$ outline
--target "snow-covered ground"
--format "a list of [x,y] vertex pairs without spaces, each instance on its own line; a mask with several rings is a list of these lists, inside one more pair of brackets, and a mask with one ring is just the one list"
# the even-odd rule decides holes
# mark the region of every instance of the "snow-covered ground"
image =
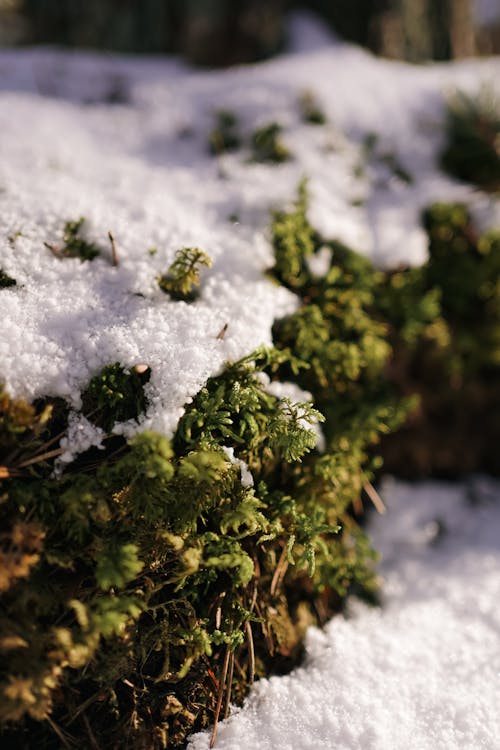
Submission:
[[[413,486],[388,480],[382,490],[389,509],[388,515],[373,517],[370,529],[376,547],[383,555],[384,603],[380,610],[353,601],[348,616],[334,618],[324,630],[308,630],[306,663],[290,675],[257,682],[243,709],[234,713],[218,729],[217,750],[472,750],[499,750],[500,738],[500,485],[477,477],[466,486],[432,483]],[[208,733],[193,737],[188,750],[207,750],[209,743]]]
[[[445,177],[436,167],[446,95],[458,88],[476,92],[484,81],[499,87],[499,59],[417,67],[375,59],[365,51],[332,40],[311,18],[302,16],[292,24],[292,51],[270,62],[221,72],[194,72],[175,60],[125,58],[39,49],[0,52],[0,267],[19,283],[1,291],[0,377],[14,396],[62,395],[78,408],[81,387],[104,365],[118,361],[125,367],[147,362],[153,372],[148,387],[149,409],[139,423],[122,427],[127,432],[150,427],[172,434],[186,401],[228,360],[246,355],[261,343],[271,343],[271,322],[297,305],[293,295],[271,284],[262,273],[273,264],[268,237],[269,211],[291,200],[303,175],[310,179],[312,222],[327,236],[343,240],[381,264],[420,263],[426,255],[426,239],[419,220],[421,209],[435,200],[466,200],[484,227],[500,224],[499,202]],[[379,611],[353,603],[350,616],[335,619],[323,632],[309,631],[306,664],[289,676],[257,683],[244,708],[219,728],[218,750],[328,750],[495,750],[500,747],[500,575],[500,489],[475,482],[476,507],[469,506],[464,488],[432,484],[417,489],[394,483],[384,487],[390,514],[371,523],[375,544],[384,554],[385,604]],[[247,150],[215,158],[208,154],[207,139],[217,109],[230,109],[239,117],[244,138],[260,125],[278,120],[293,159],[280,166],[249,163]],[[205,273],[200,297],[193,305],[168,300],[154,279],[168,268],[178,248],[198,245],[214,259],[213,267]],[[103,248],[102,257],[90,263],[55,258],[43,243],[59,243],[64,222],[86,216],[87,236]],[[329,119],[324,127],[303,124],[297,99],[309,89]],[[85,420],[73,414],[68,454],[101,437]],[[119,267],[112,266],[107,231],[112,230],[118,246]],[[129,93],[129,101],[111,105],[104,100],[119,88]],[[367,162],[362,143],[374,132],[379,138]],[[409,184],[390,170],[395,158],[413,179]],[[192,739],[191,750],[207,748],[207,735]],[[227,322],[226,336],[217,336]]]
[[[311,17],[301,16],[292,23],[292,52],[267,63],[219,72],[194,72],[176,60],[125,58],[39,49],[0,52],[0,256],[2,269],[17,280],[19,286],[1,291],[3,332],[0,338],[0,374],[11,393],[31,398],[43,395],[64,395],[78,408],[80,390],[102,366],[118,361],[125,367],[147,362],[153,372],[147,388],[150,406],[140,425],[172,434],[186,401],[229,359],[235,360],[270,340],[272,321],[295,306],[294,297],[265,279],[262,272],[273,264],[268,238],[269,211],[290,201],[302,176],[310,178],[311,219],[320,231],[368,254],[379,264],[420,263],[426,255],[426,239],[420,224],[420,209],[435,200],[465,199],[485,225],[499,223],[499,205],[478,192],[449,180],[436,167],[445,95],[457,87],[475,91],[485,81],[498,86],[499,59],[417,67],[380,60],[355,47],[333,41]],[[214,122],[214,110],[231,109],[240,118],[242,135],[247,138],[256,126],[278,120],[293,158],[281,166],[249,163],[249,150],[216,158],[208,154],[207,139]],[[200,246],[215,262],[205,276],[200,299],[193,305],[170,301],[159,289],[155,277],[166,271],[178,248]],[[85,216],[88,236],[103,248],[103,256],[92,262],[55,258],[43,243],[59,244],[64,223]],[[302,123],[297,99],[308,89],[329,118],[322,127]],[[72,445],[83,447],[100,436],[82,419],[73,422]],[[396,177],[386,163],[395,158],[413,179],[411,185]],[[111,229],[118,245],[119,267],[112,267],[107,232]],[[374,132],[379,139],[367,163],[362,142]],[[110,105],[105,98],[120,89],[130,95],[127,103]],[[229,326],[223,340],[216,337],[226,322]]]

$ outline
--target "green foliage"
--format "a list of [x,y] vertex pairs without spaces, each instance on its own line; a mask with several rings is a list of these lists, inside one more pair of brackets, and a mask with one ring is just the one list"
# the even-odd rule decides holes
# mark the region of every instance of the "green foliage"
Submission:
[[324,113],[320,107],[314,95],[310,90],[305,90],[299,98],[299,106],[302,119],[305,123],[316,125],[323,125],[328,121]]
[[[451,393],[458,377],[460,409],[470,387],[498,378],[500,314],[500,239],[495,233],[478,236],[464,207],[435,205],[425,213],[431,256],[421,268],[382,272],[346,246],[321,238],[308,221],[306,187],[302,184],[296,204],[273,215],[274,277],[296,293],[301,304],[296,312],[274,323],[274,348],[261,348],[213,376],[187,405],[172,440],[146,430],[115,451],[110,440],[96,465],[75,461],[58,480],[51,475],[51,447],[65,420],[51,404],[29,405],[0,393],[0,581],[3,607],[0,613],[0,718],[3,741],[14,743],[27,731],[38,748],[54,747],[50,726],[60,726],[69,740],[86,747],[89,727],[101,747],[180,748],[189,732],[211,723],[224,681],[224,664],[237,663],[228,687],[241,700],[253,677],[296,660],[305,624],[325,621],[350,591],[376,596],[375,553],[356,518],[363,494],[381,466],[380,447],[388,457],[387,435],[398,428],[416,403],[411,397],[420,368],[421,409],[429,409],[429,394]],[[145,409],[144,374],[113,364],[94,377],[82,396],[83,412],[109,433],[115,422],[136,417]],[[197,250],[184,248],[168,281],[186,296],[198,279]],[[273,396],[272,380],[291,381],[313,394],[315,404]],[[332,257],[324,275],[312,274],[309,259],[326,248]]]
[[256,162],[278,164],[286,161],[291,158],[290,152],[282,142],[280,138],[282,131],[281,127],[277,122],[272,122],[255,130],[251,137],[252,160]]
[[475,374],[489,366],[500,367],[500,231],[489,231],[481,236],[477,231],[465,206],[458,204],[435,204],[425,213],[424,220],[429,236],[430,259],[422,271],[427,288],[438,288],[440,292],[442,314],[451,330],[454,367],[462,373]]
[[144,391],[144,385],[149,378],[150,371],[139,372],[135,369],[127,371],[122,368],[118,362],[105,367],[95,376],[91,380],[89,384],[82,394],[82,411],[89,419],[107,432],[111,432],[115,423],[132,419],[136,419],[145,411],[147,403]]
[[[496,472],[492,445],[498,444],[500,423],[498,379],[500,328],[500,248],[498,232],[492,231],[480,236],[464,206],[437,204],[426,212],[423,220],[429,236],[429,260],[422,267],[384,272],[376,271],[370,262],[336,242],[324,241],[308,222],[305,189],[302,185],[298,201],[289,211],[274,213],[272,231],[276,261],[271,274],[301,297],[303,304],[295,313],[274,323],[274,338],[277,348],[287,350],[309,366],[294,376],[286,362],[278,370],[281,377],[291,377],[315,396],[315,403],[326,418],[324,432],[327,444],[337,450],[348,448],[342,459],[342,470],[349,465],[351,486],[359,489],[362,470],[375,443],[383,437],[381,448],[390,470],[406,474],[453,473],[485,467]],[[316,252],[330,250],[331,264],[321,279],[310,272],[308,261]],[[476,436],[473,452],[466,436],[479,422],[485,426],[483,437]],[[385,436],[402,424],[407,410],[414,410],[409,425],[393,439]]]
[[5,272],[0,268],[0,289],[8,288],[16,285],[17,283],[15,279],[11,277]]
[[177,251],[175,258],[169,268],[167,273],[158,278],[158,283],[161,289],[173,299],[189,302],[193,301],[196,297],[195,287],[199,286],[200,282],[200,266],[211,267],[212,261],[210,257],[204,252],[197,248],[190,248],[186,247]]
[[79,258],[82,262],[94,260],[101,252],[99,248],[94,244],[87,241],[81,235],[81,231],[85,220],[83,217],[77,220],[66,222],[64,226],[63,237],[64,244],[61,248],[46,244],[53,253],[55,255],[60,258]]
[[271,238],[274,252],[275,264],[272,270],[274,275],[280,283],[292,289],[305,285],[309,277],[306,263],[308,257],[313,254],[317,245],[317,234],[308,221],[306,215],[307,204],[306,183],[304,180],[299,187],[299,195],[291,211],[278,211],[274,213],[271,229]]
[[441,164],[446,171],[462,180],[473,183],[488,191],[499,192],[500,186],[500,106],[492,90],[485,87],[474,97],[458,91],[448,102],[446,113],[446,144],[441,156]]
[[[127,681],[137,694],[131,708],[137,715],[134,737],[148,736],[147,719],[152,706],[164,702],[167,695],[200,685],[200,662],[210,657],[217,666],[226,647],[241,650],[242,669],[250,670],[246,642],[246,624],[252,613],[253,592],[257,587],[263,630],[257,648],[262,648],[274,631],[270,623],[283,587],[268,591],[276,570],[276,550],[286,549],[291,565],[288,585],[305,570],[316,577],[333,554],[320,537],[336,535],[338,527],[326,520],[326,509],[312,509],[306,488],[301,487],[301,460],[314,454],[315,437],[308,426],[322,418],[309,404],[294,404],[266,393],[262,370],[279,366],[284,356],[265,349],[227,368],[219,377],[213,378],[187,408],[172,446],[165,437],[147,431],[135,437],[117,462],[105,457],[90,475],[76,465],[59,479],[5,477],[0,515],[7,534],[2,538],[4,609],[0,619],[0,646],[7,655],[0,673],[1,721],[41,720],[50,715],[57,721],[75,712],[74,695],[81,703],[100,690],[97,713],[89,703],[88,714],[101,740],[117,742],[112,719],[117,685]],[[6,398],[3,435],[8,444],[37,418],[29,405],[14,406]],[[204,687],[204,695],[179,738],[190,728],[205,723],[216,697]],[[225,450],[231,446],[240,460],[248,460],[258,486],[242,484],[238,463],[231,463]],[[167,735],[172,736],[174,723],[170,714],[154,714]],[[43,747],[43,723],[33,730]],[[115,388],[106,397],[115,398]]]
[[101,552],[97,559],[96,570],[96,581],[98,586],[104,590],[114,587],[121,588],[138,576],[143,567],[143,563],[138,559],[138,547],[134,544],[129,543],[122,545],[114,545],[103,550]]
[[237,150],[241,145],[241,139],[238,130],[238,120],[236,116],[233,112],[225,110],[218,110],[215,115],[216,122],[214,127],[211,131],[208,138],[210,150],[212,154],[217,155],[226,152]]

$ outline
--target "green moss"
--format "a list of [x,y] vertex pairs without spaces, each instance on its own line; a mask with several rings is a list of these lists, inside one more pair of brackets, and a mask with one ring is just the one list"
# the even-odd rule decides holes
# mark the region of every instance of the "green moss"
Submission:
[[211,267],[212,261],[210,257],[204,252],[197,248],[186,248],[176,251],[176,257],[169,268],[167,273],[158,278],[158,282],[160,289],[170,296],[173,300],[192,302],[197,297],[195,288],[200,284],[200,266]]
[[[219,377],[212,378],[187,408],[172,445],[165,437],[146,432],[135,437],[117,462],[106,456],[90,474],[74,466],[61,479],[13,477],[3,483],[2,524],[6,531],[2,548],[4,608],[0,617],[0,645],[6,655],[0,675],[1,720],[28,726],[39,747],[51,747],[49,723],[38,723],[49,715],[73,737],[87,736],[79,708],[85,702],[87,720],[101,743],[120,747],[131,741],[140,746],[154,747],[159,732],[174,748],[183,742],[187,731],[205,725],[213,714],[217,696],[210,684],[209,670],[219,672],[227,650],[237,656],[242,672],[235,680],[236,693],[251,681],[255,666],[249,647],[249,627],[261,671],[271,659],[288,659],[298,650],[302,626],[297,615],[300,600],[307,609],[328,583],[341,593],[355,582],[373,588],[374,579],[365,562],[352,554],[357,545],[366,545],[358,528],[338,529],[347,499],[337,498],[331,479],[335,469],[314,451],[316,436],[310,426],[322,418],[309,404],[294,404],[266,393],[260,372],[280,367],[286,355],[265,349],[228,367]],[[253,471],[254,487],[242,483],[239,465],[228,460],[228,448]],[[294,606],[287,604],[287,590],[296,592]],[[182,708],[171,712],[173,695]],[[28,423],[35,417],[27,405]],[[124,740],[120,727],[129,726]]]
[[79,258],[82,262],[94,260],[101,252],[99,248],[94,244],[87,241],[81,235],[81,231],[85,220],[83,217],[77,220],[66,222],[64,226],[63,235],[64,246],[58,247],[45,243],[46,247],[57,257],[62,258]]
[[[479,236],[463,206],[435,205],[424,216],[430,243],[430,260],[420,268],[383,272],[341,243],[324,240],[308,222],[305,183],[294,206],[273,214],[274,278],[298,294],[300,309],[274,323],[274,348],[260,349],[213,376],[187,405],[172,440],[146,430],[115,451],[109,439],[96,463],[73,462],[58,480],[51,475],[53,457],[46,447],[64,428],[53,409],[0,397],[0,584],[3,606],[0,616],[0,719],[3,744],[23,747],[24,735],[41,750],[60,746],[60,733],[78,746],[181,748],[190,732],[212,723],[220,699],[241,700],[253,678],[296,663],[306,625],[325,622],[350,591],[376,597],[375,554],[356,519],[363,494],[381,466],[380,452],[391,462],[395,454],[386,436],[400,426],[415,403],[409,393],[420,392],[420,415],[429,413],[434,425],[451,424],[435,404],[450,392],[462,415],[476,392],[490,382],[498,391],[499,269],[500,242],[496,233]],[[109,432],[116,421],[137,417],[146,407],[140,373],[123,371],[116,363],[95,376],[83,394],[83,412]],[[314,403],[295,403],[269,393],[268,380],[293,381],[313,394]],[[198,272],[184,252],[177,281],[188,295]],[[324,276],[312,275],[307,262],[326,245],[332,258]],[[417,456],[415,420],[395,437],[398,449],[408,444]],[[499,420],[488,391],[482,407],[498,431]],[[438,457],[435,438],[423,446]],[[324,445],[317,448],[320,427]],[[223,689],[227,668],[232,676]]]
[[255,130],[251,137],[252,160],[256,162],[278,164],[288,160],[291,158],[290,152],[282,142],[280,138],[282,131],[281,127],[277,122],[272,122]]
[[17,283],[15,279],[11,277],[5,272],[0,268],[0,289],[8,288],[16,285]]
[[447,102],[446,119],[446,144],[441,156],[441,164],[446,171],[462,180],[473,183],[486,190],[496,192],[500,189],[500,152],[499,148],[500,130],[500,106],[492,90],[484,88],[475,96],[469,96],[460,91]]
[[305,123],[316,125],[323,125],[328,121],[324,113],[320,107],[314,95],[311,91],[304,91],[299,98],[299,106],[302,119]]
[[[327,419],[324,432],[340,445],[353,424],[358,443],[348,436],[349,450],[360,456],[372,452],[363,434],[377,440],[383,435],[382,450],[389,471],[411,476],[452,476],[474,470],[498,471],[493,447],[500,438],[499,342],[500,338],[500,254],[499,233],[493,230],[481,236],[463,205],[435,204],[424,213],[424,224],[429,236],[429,261],[419,268],[379,272],[369,262],[338,243],[325,241],[311,226],[307,218],[307,198],[303,184],[299,199],[290,210],[274,214],[272,233],[276,261],[271,274],[302,297],[303,305],[296,313],[274,324],[274,337],[277,347],[287,349],[310,366],[300,372],[297,382],[315,395],[315,402]],[[319,279],[309,272],[308,259],[325,246],[331,250],[331,265],[324,277]],[[392,437],[384,437],[402,422],[405,408],[418,403],[407,398],[417,394],[420,405],[403,431]],[[280,375],[292,377],[289,366],[285,366]],[[479,435],[477,424],[485,426]],[[475,434],[472,446],[469,436]]]
[[150,373],[149,369],[139,371],[135,369],[127,371],[122,368],[118,362],[103,368],[100,373],[93,377],[89,384],[82,394],[82,411],[89,419],[109,433],[112,429],[115,423],[137,418],[145,411],[147,404],[144,392],[144,385],[149,379]]
[[386,464],[390,470],[412,476],[434,475],[449,477],[473,471],[499,472],[495,447],[500,439],[500,254],[500,234],[496,230],[480,235],[465,207],[459,204],[435,204],[426,211],[423,218],[429,237],[429,260],[420,268],[403,270],[385,275],[379,294],[379,305],[390,324],[390,335],[395,353],[390,375],[402,391],[415,391],[420,397],[420,411],[397,437],[385,439]]
[[240,148],[241,144],[241,139],[239,133],[239,125],[237,117],[233,112],[225,110],[219,110],[215,115],[215,125],[208,137],[210,152],[215,155],[221,154],[225,152],[234,151]]

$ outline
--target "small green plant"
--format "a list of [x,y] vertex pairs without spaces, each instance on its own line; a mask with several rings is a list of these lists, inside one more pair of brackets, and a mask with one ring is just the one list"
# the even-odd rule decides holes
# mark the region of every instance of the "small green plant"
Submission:
[[16,285],[17,283],[15,279],[10,276],[0,268],[0,289],[8,288]]
[[379,162],[387,167],[396,178],[402,182],[409,185],[413,183],[413,177],[409,171],[403,165],[397,156],[391,152],[386,152],[388,153],[381,154],[379,158]]
[[239,126],[237,117],[233,112],[226,110],[220,110],[215,113],[215,125],[209,135],[209,146],[211,154],[218,155],[226,152],[238,150],[241,145],[241,139],[239,133]]
[[289,160],[291,156],[290,152],[282,142],[280,136],[282,132],[282,128],[278,123],[274,122],[256,129],[251,137],[252,160],[256,162],[269,163],[277,164]]
[[299,98],[299,106],[302,119],[305,123],[317,125],[324,125],[327,121],[326,115],[320,107],[314,95],[311,91],[304,91]]
[[496,192],[500,191],[500,105],[492,90],[485,87],[476,96],[471,96],[459,91],[447,102],[446,117],[446,144],[441,156],[441,164],[446,171],[462,180],[476,184],[485,190]]
[[101,252],[99,248],[94,244],[87,241],[81,235],[81,231],[85,220],[83,217],[77,220],[65,222],[63,233],[63,240],[64,244],[61,248],[48,243],[44,243],[47,248],[57,257],[62,258],[79,258],[82,262],[94,260]]
[[136,367],[128,371],[124,370],[118,362],[105,367],[95,376],[91,380],[89,384],[82,394],[82,411],[89,419],[109,433],[112,429],[115,423],[137,418],[145,411],[147,403],[144,391],[144,384],[149,380],[150,372],[149,368],[139,372]]
[[384,440],[385,465],[392,471],[411,476],[439,475],[447,477],[478,470],[499,473],[495,448],[500,438],[500,388],[500,233],[496,230],[480,235],[464,205],[438,203],[426,210],[423,219],[429,238],[429,260],[419,268],[401,270],[385,275],[377,297],[381,311],[390,323],[389,335],[395,353],[390,375],[402,391],[412,390],[420,395],[419,411],[397,437],[389,437]]
[[170,266],[167,273],[158,278],[158,283],[161,290],[170,296],[173,300],[182,300],[188,302],[192,302],[196,297],[196,290],[193,288],[199,286],[200,282],[200,266],[211,267],[212,261],[210,257],[203,251],[197,248],[190,248],[186,247],[177,251],[174,260]]

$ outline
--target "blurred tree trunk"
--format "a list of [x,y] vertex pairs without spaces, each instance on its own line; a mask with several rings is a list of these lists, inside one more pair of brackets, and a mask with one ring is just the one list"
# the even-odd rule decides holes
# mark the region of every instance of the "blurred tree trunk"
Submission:
[[451,42],[451,56],[455,58],[471,57],[477,53],[475,33],[472,0],[454,0],[451,4],[450,32]]
[[[443,60],[473,55],[500,52],[500,1],[497,21],[488,19],[480,26],[472,13],[476,0],[0,0],[0,26],[24,30],[23,42],[55,44],[130,52],[179,53],[196,63],[207,65],[225,65],[261,59],[279,51],[284,38],[285,12],[291,8],[307,8],[318,13],[344,38],[363,45],[384,56],[416,62],[433,59]],[[19,32],[10,31],[11,42],[19,41]]]

